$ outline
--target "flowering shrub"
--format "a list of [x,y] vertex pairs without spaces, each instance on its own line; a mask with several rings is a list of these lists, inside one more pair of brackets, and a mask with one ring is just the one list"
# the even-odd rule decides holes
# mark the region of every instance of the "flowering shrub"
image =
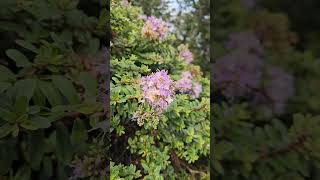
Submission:
[[111,145],[110,149],[111,155],[110,174],[112,180],[121,179],[185,179],[193,177],[200,177],[208,180],[209,132],[209,80],[203,76],[198,66],[191,64],[192,53],[185,48],[174,48],[173,43],[176,39],[174,35],[170,33],[165,22],[154,17],[143,18],[142,10],[130,4],[123,7],[119,1],[111,1],[111,26],[113,36],[111,42],[111,102],[111,124],[110,128],[111,134]]

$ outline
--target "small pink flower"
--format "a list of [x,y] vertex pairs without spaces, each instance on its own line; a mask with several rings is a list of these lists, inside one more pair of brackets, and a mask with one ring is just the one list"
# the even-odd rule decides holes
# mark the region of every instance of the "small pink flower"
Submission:
[[175,87],[175,88],[179,90],[180,92],[185,93],[189,92],[192,88],[192,86],[191,73],[189,72],[183,72],[181,76],[183,77],[177,81],[176,80]]
[[179,52],[179,57],[184,60],[185,60],[186,63],[189,64],[193,61],[193,56],[192,52],[188,49],[188,45],[181,44],[178,48]]
[[141,13],[138,17],[138,18],[146,21],[148,17],[146,15],[142,14]]
[[175,84],[175,88],[182,93],[186,93],[191,95],[194,98],[198,98],[200,94],[202,91],[202,87],[200,83],[193,83],[192,80],[192,76],[190,72],[186,71],[181,74],[181,79],[177,80]]
[[145,23],[142,29],[142,32],[143,36],[151,40],[164,39],[166,36],[169,30],[168,24],[160,19],[157,18],[153,16],[151,16],[146,18]]
[[199,83],[195,83],[192,90],[192,97],[194,98],[198,98],[200,94],[202,91],[202,85]]
[[121,3],[122,6],[127,7],[129,4],[128,0],[122,0]]

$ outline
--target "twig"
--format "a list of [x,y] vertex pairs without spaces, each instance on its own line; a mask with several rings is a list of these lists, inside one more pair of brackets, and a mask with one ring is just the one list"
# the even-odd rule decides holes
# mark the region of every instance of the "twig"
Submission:
[[188,164],[187,164],[182,160],[179,159],[176,154],[174,150],[173,152],[172,150],[171,155],[172,160],[179,168],[181,164],[182,165],[192,174],[205,174],[204,172],[190,168]]
[[311,135],[301,135],[297,140],[297,141],[291,143],[286,146],[275,150],[270,152],[264,153],[258,157],[260,158],[258,159],[266,159],[268,158],[277,156],[288,153],[289,152],[297,149],[302,146],[307,139],[311,137]]

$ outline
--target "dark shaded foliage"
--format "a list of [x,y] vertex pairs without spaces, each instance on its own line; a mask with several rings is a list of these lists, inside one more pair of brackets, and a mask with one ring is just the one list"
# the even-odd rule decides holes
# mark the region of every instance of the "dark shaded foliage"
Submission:
[[[1,0],[0,5],[0,88],[0,141],[1,145],[0,158],[0,179],[66,179],[79,176],[98,177],[102,179],[106,179],[107,160],[106,155],[107,146],[96,146],[96,141],[105,144],[106,139],[100,136],[106,133],[107,125],[102,126],[100,122],[105,122],[106,118],[104,111],[103,96],[105,96],[105,83],[106,77],[98,69],[107,64],[102,47],[107,46],[108,39],[106,31],[107,27],[107,1],[49,0],[33,0],[21,1]],[[95,158],[96,162],[88,161],[88,157]],[[102,151],[102,154],[92,152],[89,150]],[[95,170],[88,172],[89,167]]]

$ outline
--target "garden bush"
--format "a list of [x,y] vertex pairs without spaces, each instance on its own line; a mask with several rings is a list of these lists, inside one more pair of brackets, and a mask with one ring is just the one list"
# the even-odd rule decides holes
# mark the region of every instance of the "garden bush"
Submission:
[[208,167],[210,146],[210,124],[209,79],[203,75],[199,66],[192,64],[194,58],[191,50],[187,44],[173,46],[177,40],[168,24],[158,17],[144,15],[142,9],[124,1],[111,1],[110,21],[111,27],[111,41],[110,46],[111,58],[110,63],[111,67],[110,92],[110,162],[110,176],[112,180],[121,179],[186,179],[190,178],[197,179],[209,179]]

